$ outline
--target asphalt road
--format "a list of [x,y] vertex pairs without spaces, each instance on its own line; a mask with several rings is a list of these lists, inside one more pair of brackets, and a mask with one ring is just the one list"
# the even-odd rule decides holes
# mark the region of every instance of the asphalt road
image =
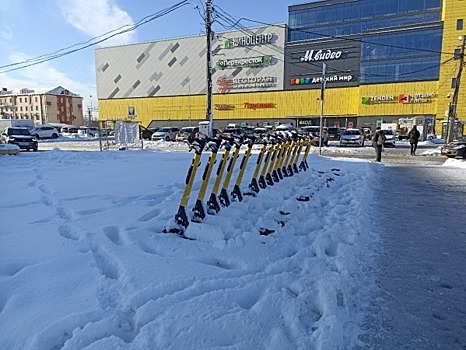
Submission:
[[436,165],[445,162],[445,157],[397,156],[397,152],[382,158],[387,166],[377,168],[380,186],[381,200],[374,205],[372,226],[381,238],[381,246],[375,257],[375,268],[372,272],[378,287],[369,303],[361,349],[425,349],[466,350],[466,178],[464,169]]

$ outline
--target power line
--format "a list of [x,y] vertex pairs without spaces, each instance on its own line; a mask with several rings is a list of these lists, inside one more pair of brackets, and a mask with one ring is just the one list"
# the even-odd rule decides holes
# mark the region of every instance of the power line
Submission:
[[[0,69],[11,67],[16,67],[1,71],[0,74],[22,69],[35,65],[59,58],[101,43],[119,35],[132,31],[141,26],[154,20],[164,16],[186,5],[190,4],[189,0],[185,0],[143,18],[132,25],[124,25],[118,28],[90,39],[85,42],[74,44],[65,48],[60,49],[52,53],[41,55],[37,57],[23,61],[1,66]],[[77,46],[81,46],[74,50],[73,48]]]

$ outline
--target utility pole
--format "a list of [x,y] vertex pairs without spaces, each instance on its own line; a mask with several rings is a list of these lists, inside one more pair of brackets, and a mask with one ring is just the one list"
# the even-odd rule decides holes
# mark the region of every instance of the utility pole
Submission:
[[324,99],[326,84],[326,64],[322,62],[322,81],[321,88],[320,105],[321,109],[320,113],[319,134],[320,139],[319,142],[319,155],[321,155],[321,151],[323,138],[323,125],[324,105]]
[[207,92],[206,115],[206,120],[209,121],[209,137],[213,137],[213,127],[212,104],[212,53],[211,44],[212,34],[211,30],[212,20],[211,21],[212,7],[211,0],[206,0],[206,15],[205,24],[206,28],[207,50]]
[[459,62],[459,68],[454,91],[451,106],[449,106],[449,118],[447,138],[446,143],[453,141],[453,128],[456,117],[458,99],[459,95],[460,82],[462,74],[464,63],[465,50],[466,42],[466,35],[458,37],[462,42],[460,53]]

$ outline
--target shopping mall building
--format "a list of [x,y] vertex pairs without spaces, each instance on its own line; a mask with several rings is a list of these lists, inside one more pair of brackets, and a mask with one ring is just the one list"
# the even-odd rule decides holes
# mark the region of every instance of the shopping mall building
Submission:
[[[220,128],[230,123],[242,123],[254,126],[290,122],[296,125],[318,125],[321,115],[326,126],[367,127],[374,128],[381,123],[390,123],[412,117],[425,121],[424,127],[430,129],[434,127],[437,134],[442,133],[442,123],[446,121],[457,81],[462,45],[458,37],[465,34],[466,5],[464,0],[358,0],[352,1],[327,0],[289,7],[288,25],[273,25],[239,31],[215,33],[212,44],[213,126]],[[206,120],[207,68],[206,36],[197,36],[169,40],[96,49],[96,70],[100,120],[132,120],[143,124],[185,126]],[[466,121],[466,85],[461,86],[455,114],[459,120]]]

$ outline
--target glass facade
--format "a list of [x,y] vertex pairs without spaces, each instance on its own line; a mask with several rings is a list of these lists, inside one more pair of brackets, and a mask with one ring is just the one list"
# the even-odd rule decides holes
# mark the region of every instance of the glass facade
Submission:
[[289,27],[288,42],[292,41],[316,39],[334,36],[362,34],[367,31],[404,26],[414,24],[430,23],[440,21],[441,0],[361,0],[331,4],[311,4],[307,7],[302,5],[290,8],[289,15]]
[[365,36],[362,44],[361,61],[361,72],[360,83],[394,82],[424,80],[435,80],[439,78],[440,57],[440,53],[442,41],[442,28],[438,29],[430,29],[415,31],[406,31],[389,34],[384,34],[373,36]]
[[[337,38],[353,35],[357,35],[354,41],[361,41],[360,84],[430,80],[435,80],[439,78],[441,49],[442,45],[441,8],[442,0],[374,0],[334,1],[330,0],[303,5],[289,6],[289,23],[288,42],[307,41],[316,41],[330,37]],[[409,26],[419,25],[432,24],[428,29],[409,30]],[[384,30],[391,29],[390,33]]]

